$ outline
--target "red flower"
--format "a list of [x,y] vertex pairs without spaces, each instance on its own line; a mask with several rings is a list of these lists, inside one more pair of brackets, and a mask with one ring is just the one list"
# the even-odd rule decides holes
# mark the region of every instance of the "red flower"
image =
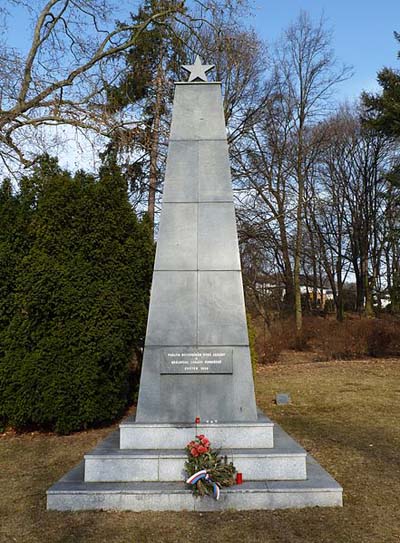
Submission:
[[196,437],[201,440],[204,439],[205,436],[202,434],[197,436]]
[[210,442],[207,438],[205,438],[201,439],[201,441],[202,445],[206,446],[207,448],[208,446],[210,443]]
[[192,448],[191,451],[190,450],[192,456],[194,457],[198,457],[199,455],[199,453],[197,449],[196,448]]
[[199,454],[203,454],[203,453],[207,452],[207,450],[203,445],[199,445],[198,449],[197,449]]

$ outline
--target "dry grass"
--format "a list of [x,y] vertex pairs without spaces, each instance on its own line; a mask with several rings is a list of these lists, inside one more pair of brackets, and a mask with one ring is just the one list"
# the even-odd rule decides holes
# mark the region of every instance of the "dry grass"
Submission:
[[[305,543],[388,543],[400,541],[400,359],[312,363],[291,353],[283,363],[259,369],[257,377],[257,395],[259,405],[307,448],[345,488],[344,509],[315,509],[276,511],[228,512],[214,514],[102,512],[68,513],[45,512],[45,490],[67,470],[80,460],[83,454],[108,433],[110,428],[59,437],[47,434],[3,435],[0,439],[1,490],[0,499],[0,541],[32,543],[47,541],[51,543],[82,542],[86,543],[201,542],[219,541]],[[274,406],[272,399],[277,391],[291,393],[293,404],[283,407]]]

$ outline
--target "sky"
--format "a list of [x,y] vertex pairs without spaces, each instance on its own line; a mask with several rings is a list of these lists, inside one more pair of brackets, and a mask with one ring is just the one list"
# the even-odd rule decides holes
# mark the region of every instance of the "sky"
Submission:
[[[254,27],[259,35],[270,44],[277,40],[282,32],[297,16],[301,10],[306,10],[316,22],[323,16],[327,28],[333,31],[333,40],[332,45],[339,62],[352,66],[354,74],[352,78],[340,84],[337,88],[336,98],[340,102],[357,100],[363,90],[370,91],[380,91],[376,81],[376,74],[384,65],[400,69],[400,61],[397,57],[400,45],[394,38],[393,31],[400,30],[400,0],[306,0],[253,0],[254,8],[254,15],[248,18],[248,24]],[[27,51],[32,30],[32,24],[19,8],[14,8],[12,17],[9,21],[9,30],[7,36],[8,45]],[[115,12],[115,20],[124,20],[130,11],[134,11],[140,0],[119,0],[119,12]],[[87,147],[84,153],[78,147],[74,153],[71,148],[64,166],[74,168],[82,161],[82,155],[90,156],[91,148]],[[40,5],[45,0],[32,0]],[[207,63],[212,63],[212,59],[204,59]]]
[[[293,21],[301,10],[307,11],[315,21],[323,15],[327,27],[333,31],[333,45],[337,58],[342,62],[353,67],[354,74],[352,78],[342,84],[338,91],[338,98],[351,101],[357,98],[363,90],[377,91],[376,73],[384,66],[400,67],[400,61],[396,57],[400,46],[393,36],[394,29],[400,31],[400,0],[254,0],[254,15],[248,19],[248,23],[255,28],[263,39],[270,43],[276,40],[284,29]],[[8,37],[9,43],[15,46],[26,48],[31,30],[29,21],[19,13],[13,20],[13,28]],[[120,0],[120,12],[115,14],[115,19],[120,19],[138,4],[138,0]],[[212,62],[211,58],[206,62]]]
[[400,0],[327,0],[323,1],[313,0],[255,0],[255,15],[250,19],[250,23],[264,39],[271,42],[277,39],[281,33],[296,17],[301,10],[307,11],[314,20],[319,20],[322,15],[326,22],[326,26],[333,31],[333,47],[337,57],[340,61],[353,67],[354,74],[352,78],[342,84],[338,91],[340,99],[352,101],[357,98],[363,90],[373,91],[379,89],[376,82],[376,74],[384,66],[400,68],[400,60],[396,59],[400,45],[394,38],[393,33],[394,29],[400,32]]

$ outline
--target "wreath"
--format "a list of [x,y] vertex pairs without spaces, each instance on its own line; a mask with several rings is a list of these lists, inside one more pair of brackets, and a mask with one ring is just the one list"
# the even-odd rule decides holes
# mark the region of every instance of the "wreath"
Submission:
[[235,476],[236,470],[232,462],[228,462],[227,456],[220,456],[218,451],[212,450],[210,442],[203,434],[195,436],[195,439],[188,443],[185,448],[188,457],[185,465],[185,469],[188,475],[186,483],[190,485],[193,493],[196,496],[213,495],[215,499],[219,499],[220,487],[228,487],[235,484]]

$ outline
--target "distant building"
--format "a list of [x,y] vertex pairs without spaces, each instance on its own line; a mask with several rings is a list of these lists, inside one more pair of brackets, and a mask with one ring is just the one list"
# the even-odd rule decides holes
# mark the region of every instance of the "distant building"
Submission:
[[322,308],[324,308],[327,301],[330,300],[334,300],[333,291],[329,288],[322,287],[318,287],[315,291],[313,287],[305,285],[301,285],[300,288],[301,294],[308,295],[311,302],[314,302],[314,296],[316,297],[317,305]]
[[[280,275],[267,274],[262,274],[257,277],[255,284],[255,287],[258,293],[265,296],[270,296],[283,301],[286,293],[286,289],[281,277]],[[307,296],[311,303],[314,302],[314,296],[316,296],[316,305],[322,309],[324,308],[327,301],[335,299],[331,288],[327,285],[319,287],[315,290],[313,286],[303,277],[301,277],[301,282],[300,291],[303,296]]]

